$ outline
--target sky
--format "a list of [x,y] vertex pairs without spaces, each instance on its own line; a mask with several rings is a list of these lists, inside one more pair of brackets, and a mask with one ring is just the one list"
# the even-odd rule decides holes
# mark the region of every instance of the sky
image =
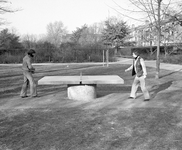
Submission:
[[[132,7],[127,4],[128,0],[7,0],[10,2],[9,7],[12,9],[18,9],[19,11],[13,13],[9,13],[3,14],[0,18],[5,18],[8,23],[2,28],[14,28],[20,35],[29,34],[33,34],[37,35],[46,34],[46,27],[49,23],[53,23],[56,21],[61,21],[70,33],[76,30],[77,27],[81,27],[85,24],[90,25],[106,20],[109,16],[117,16],[120,14],[112,8],[117,8],[116,3],[127,9],[127,8]],[[130,19],[122,15],[124,21],[128,21]],[[131,18],[129,23],[131,25]]]

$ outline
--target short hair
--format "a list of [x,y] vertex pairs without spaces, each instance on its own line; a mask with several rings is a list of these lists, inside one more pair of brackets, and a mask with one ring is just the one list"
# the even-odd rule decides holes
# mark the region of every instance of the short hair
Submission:
[[34,49],[31,49],[27,52],[28,54],[29,55],[36,53]]
[[133,50],[132,54],[133,53],[137,55],[137,56],[140,55],[139,51],[137,50]]

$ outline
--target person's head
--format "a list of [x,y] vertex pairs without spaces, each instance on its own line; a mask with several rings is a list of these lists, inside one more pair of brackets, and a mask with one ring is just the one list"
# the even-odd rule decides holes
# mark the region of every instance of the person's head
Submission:
[[139,56],[139,52],[135,50],[135,51],[132,52],[132,56],[135,58]]
[[34,49],[30,49],[27,53],[29,56],[34,57],[35,53],[36,53]]

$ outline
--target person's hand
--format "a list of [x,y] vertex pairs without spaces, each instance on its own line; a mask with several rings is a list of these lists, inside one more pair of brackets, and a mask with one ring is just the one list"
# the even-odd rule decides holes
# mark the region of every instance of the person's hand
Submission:
[[144,79],[146,78],[146,75],[143,75]]
[[33,74],[35,73],[35,68],[31,68],[29,71]]
[[29,71],[33,74],[35,73],[35,70],[33,70]]

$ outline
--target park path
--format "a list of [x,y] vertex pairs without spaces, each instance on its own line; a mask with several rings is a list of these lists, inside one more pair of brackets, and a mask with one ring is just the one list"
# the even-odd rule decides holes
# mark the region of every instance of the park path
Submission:
[[[160,63],[160,68],[162,69],[174,71],[182,71],[182,65],[176,64],[162,63]],[[132,64],[132,59],[126,58],[118,58],[118,61],[115,63],[126,64]],[[146,66],[151,67],[157,68],[156,67],[156,61],[154,60],[147,60],[145,61],[146,65]]]
[[[162,69],[174,71],[182,71],[182,65],[178,64],[174,64],[164,63],[161,62],[160,64],[160,68]],[[67,63],[69,64],[65,63],[35,63],[32,65],[64,65],[79,64],[94,64],[103,65],[103,63],[103,62],[89,62],[85,63]],[[132,59],[130,58],[123,58],[119,57],[116,62],[109,62],[108,65],[113,64],[132,64]],[[146,66],[156,68],[156,61],[154,60],[147,60],[145,61],[146,65]],[[23,64],[0,64],[0,66],[20,66]],[[107,64],[105,63],[104,63],[105,66]]]

